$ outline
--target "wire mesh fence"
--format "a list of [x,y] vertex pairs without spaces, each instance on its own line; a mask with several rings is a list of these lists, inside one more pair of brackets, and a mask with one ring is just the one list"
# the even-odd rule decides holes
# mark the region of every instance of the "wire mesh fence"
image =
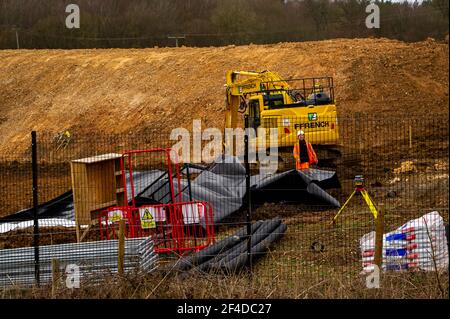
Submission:
[[[51,248],[58,249],[63,244],[88,243],[99,260],[111,259],[102,266],[117,273],[117,245],[105,252],[102,242],[120,239],[120,221],[125,219],[124,239],[152,238],[151,252],[158,255],[157,268],[164,272],[233,273],[237,270],[252,274],[252,281],[280,285],[291,290],[295,298],[299,283],[306,282],[312,286],[334,276],[343,279],[360,280],[362,272],[374,264],[374,238],[366,245],[363,239],[376,229],[376,215],[363,195],[364,190],[383,219],[384,233],[393,232],[405,223],[433,212],[429,227],[420,223],[415,230],[395,231],[405,237],[391,242],[384,236],[383,271],[440,271],[448,269],[448,247],[443,230],[448,223],[448,119],[422,115],[402,118],[378,118],[364,114],[329,120],[313,113],[304,118],[273,116],[262,121],[250,112],[246,134],[235,133],[235,146],[218,129],[200,132],[185,130],[133,134],[80,136],[68,131],[55,134],[37,132],[37,206],[38,227],[34,228],[33,192],[31,147],[25,152],[2,154],[0,158],[1,193],[0,200],[0,283],[12,283],[10,272],[30,277],[36,256],[23,264],[19,252],[30,254],[37,236],[40,254]],[[41,279],[48,281],[48,257],[40,260],[47,275]],[[354,185],[356,175],[362,176],[363,186]],[[387,249],[404,249],[392,257]],[[270,136],[270,128],[278,128],[276,138]],[[74,255],[73,262],[77,263],[76,252],[64,252]],[[251,130],[259,125],[267,131]],[[340,212],[354,190],[354,195]],[[11,261],[8,256],[19,256]]]

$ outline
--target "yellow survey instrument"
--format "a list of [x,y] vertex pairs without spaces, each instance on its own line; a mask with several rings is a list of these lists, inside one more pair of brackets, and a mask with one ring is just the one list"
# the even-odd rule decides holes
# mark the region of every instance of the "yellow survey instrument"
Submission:
[[377,219],[378,215],[378,212],[373,202],[364,186],[364,180],[362,176],[360,175],[356,175],[354,180],[354,184],[355,188],[351,195],[350,196],[334,217],[332,221],[333,225],[334,224],[339,216],[355,194],[359,192],[365,201],[375,219]]

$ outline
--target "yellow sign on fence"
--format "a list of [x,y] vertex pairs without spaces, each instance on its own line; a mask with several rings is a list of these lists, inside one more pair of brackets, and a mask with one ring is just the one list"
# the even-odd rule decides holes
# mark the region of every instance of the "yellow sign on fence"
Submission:
[[113,210],[108,213],[108,219],[112,222],[116,222],[120,221],[123,217],[123,212],[120,210]]
[[139,210],[141,222],[141,228],[143,229],[147,229],[156,228],[156,223],[154,217],[154,216],[150,210],[150,208],[143,208]]

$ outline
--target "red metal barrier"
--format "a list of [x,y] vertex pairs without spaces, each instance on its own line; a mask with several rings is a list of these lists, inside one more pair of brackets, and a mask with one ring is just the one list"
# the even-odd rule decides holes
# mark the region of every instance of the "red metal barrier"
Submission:
[[[127,187],[125,187],[125,199],[127,203],[131,201],[131,205],[109,208],[101,212],[99,216],[100,234],[100,239],[117,239],[118,230],[118,223],[121,219],[125,219],[126,223],[125,237],[129,238],[153,236],[155,251],[159,253],[177,251],[180,255],[185,251],[197,251],[206,247],[214,242],[213,212],[210,203],[200,201],[182,202],[180,175],[178,161],[172,162],[171,157],[176,159],[176,153],[171,149],[158,148],[160,149],[140,150],[128,151],[123,154],[121,162],[123,185],[126,185],[125,169],[128,170],[131,194],[131,200],[128,199]],[[168,176],[171,203],[167,204],[144,205],[136,208],[133,175],[133,155],[159,152],[164,154],[167,160]],[[178,193],[175,195],[174,174],[176,179]],[[174,165],[175,172],[173,172],[172,165]]]
[[[127,166],[129,177],[131,193],[131,198],[132,206],[135,207],[135,194],[133,178],[133,155],[141,154],[162,153],[165,155],[165,159],[167,162],[168,176],[171,198],[172,203],[180,202],[182,201],[180,189],[181,189],[180,174],[177,153],[173,149],[169,148],[154,148],[156,149],[142,150],[137,150],[127,151],[122,154],[121,166],[122,170],[123,181],[123,185],[126,185],[125,162],[127,163]],[[175,167],[175,174],[178,190],[178,196],[175,195],[173,178],[172,163]],[[125,197],[128,202],[128,195],[126,187],[125,189]],[[172,162],[171,157],[175,158],[175,162]]]
[[198,201],[171,204],[145,205],[138,207],[112,207],[102,212],[99,218],[101,240],[113,239],[117,239],[118,229],[118,223],[122,217],[126,222],[126,226],[125,237],[130,238],[153,236],[155,251],[159,253],[175,251],[181,254],[185,251],[198,251],[212,244],[214,240],[213,214],[211,205],[205,202]]

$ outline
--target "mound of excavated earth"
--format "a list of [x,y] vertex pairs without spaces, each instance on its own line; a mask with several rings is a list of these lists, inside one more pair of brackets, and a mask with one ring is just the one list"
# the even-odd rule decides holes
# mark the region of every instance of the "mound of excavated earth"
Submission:
[[204,126],[222,128],[224,121],[224,92],[225,72],[230,69],[237,70],[260,70],[267,69],[277,72],[285,78],[295,77],[334,76],[337,103],[340,117],[356,112],[379,114],[383,116],[404,116],[417,112],[448,116],[448,44],[431,40],[415,43],[406,43],[394,40],[380,39],[338,39],[328,41],[200,48],[101,49],[97,50],[0,50],[0,154],[24,152],[29,149],[30,130],[54,133],[67,129],[78,135],[89,134],[126,133],[148,129],[166,131],[179,126],[192,127],[192,119],[201,119]]

